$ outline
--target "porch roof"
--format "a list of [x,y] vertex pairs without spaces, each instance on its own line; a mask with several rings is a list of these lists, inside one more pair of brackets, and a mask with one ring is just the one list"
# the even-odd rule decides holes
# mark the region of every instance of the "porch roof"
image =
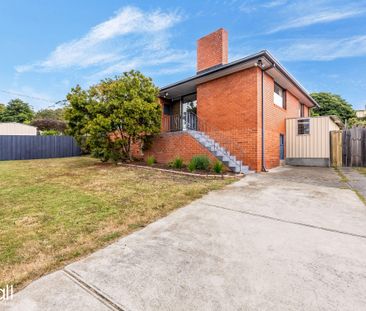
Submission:
[[276,82],[284,88],[288,90],[304,104],[309,107],[319,106],[317,102],[312,98],[307,90],[271,55],[269,51],[265,50],[257,53],[240,59],[227,64],[213,67],[198,73],[194,76],[163,87],[160,90],[160,97],[171,99],[177,98],[186,94],[195,93],[197,85],[215,79],[246,69],[256,66],[258,61],[261,60],[265,70],[269,75],[273,77]]

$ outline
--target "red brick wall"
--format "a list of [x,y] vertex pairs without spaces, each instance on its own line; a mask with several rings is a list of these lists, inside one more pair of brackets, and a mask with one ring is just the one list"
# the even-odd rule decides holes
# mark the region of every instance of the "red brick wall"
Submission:
[[[232,154],[241,160],[253,170],[260,171],[262,166],[261,159],[261,113],[261,70],[257,68],[251,68],[201,84],[197,86],[197,113],[200,119],[204,120],[205,126],[204,131],[223,146],[230,150]],[[265,125],[265,152],[266,168],[272,168],[278,166],[280,162],[279,146],[280,134],[286,135],[285,128],[285,119],[289,117],[299,117],[299,101],[287,90],[287,107],[283,109],[274,104],[273,98],[274,94],[274,79],[265,73],[264,83]],[[181,156],[187,163],[193,155],[202,154],[208,155],[213,159],[210,153],[187,133],[166,133],[156,138],[150,151],[144,155],[154,154],[158,162],[168,163],[177,156]],[[305,106],[305,116],[309,115],[309,109]],[[225,143],[232,140],[232,145]],[[222,132],[225,134],[217,134]]]
[[152,146],[149,150],[144,152],[144,156],[145,160],[149,155],[154,155],[158,163],[169,163],[177,157],[181,157],[185,163],[189,162],[193,156],[198,155],[207,155],[213,162],[217,159],[205,148],[190,135],[184,132],[172,132],[170,133],[163,133],[158,136],[154,138]]
[[[258,148],[260,128],[259,129],[258,92],[257,68],[252,68],[229,75],[197,86],[197,113],[199,117],[203,119],[209,128],[207,134],[231,151],[239,160],[243,160],[245,164],[250,166],[251,169],[258,170],[260,163],[258,163]],[[235,142],[235,146],[225,145],[225,141],[231,141]],[[224,131],[225,137],[216,133],[215,129]]]
[[[205,120],[212,132],[206,133],[228,149],[253,170],[260,171],[262,166],[261,155],[262,150],[261,139],[261,70],[257,68],[251,68],[197,86],[197,112],[199,117]],[[274,104],[273,98],[274,94],[274,79],[265,73],[264,80],[265,132],[265,159],[267,168],[272,168],[278,166],[280,162],[279,145],[280,134],[285,134],[285,119],[289,117],[298,117],[299,113],[299,101],[291,93],[287,91],[287,105],[285,110]],[[229,141],[234,141],[236,145],[225,145],[224,141],[227,137]],[[224,131],[224,135],[215,134],[214,128]],[[305,106],[305,115],[308,115],[308,108]]]
[[216,31],[202,38],[197,41],[197,72],[198,72],[216,65],[222,64],[226,64],[228,61],[228,34],[226,30],[221,28]]
[[[300,104],[299,100],[288,91],[286,91],[286,97],[287,101],[285,110],[275,104],[273,99],[274,93],[274,79],[265,73],[264,84],[265,119],[265,160],[267,168],[272,168],[278,166],[280,163],[280,152],[279,148],[280,142],[280,134],[286,135],[285,119],[291,117],[299,117],[299,110]],[[307,113],[307,107],[305,107],[305,116]]]

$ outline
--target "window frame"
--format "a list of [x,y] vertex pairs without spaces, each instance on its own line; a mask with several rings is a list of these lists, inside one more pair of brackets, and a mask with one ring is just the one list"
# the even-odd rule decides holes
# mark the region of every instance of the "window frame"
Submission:
[[[284,109],[288,108],[287,107],[287,93],[286,89],[279,85],[278,83],[274,82],[273,99],[274,104],[278,107]],[[277,104],[275,100],[275,96],[277,95],[282,98],[282,105]],[[282,91],[282,95],[278,94],[276,91],[276,87],[280,90]]]
[[306,135],[310,135],[310,118],[302,118],[297,120],[297,135],[302,135],[300,136]]
[[300,103],[300,117],[303,118],[305,117],[305,105],[302,103]]

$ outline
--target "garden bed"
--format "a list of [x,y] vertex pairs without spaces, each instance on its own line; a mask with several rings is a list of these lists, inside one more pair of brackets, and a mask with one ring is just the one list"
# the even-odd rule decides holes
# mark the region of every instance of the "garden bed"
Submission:
[[236,173],[229,171],[223,172],[222,174],[216,173],[212,171],[196,170],[192,172],[186,167],[180,168],[174,168],[169,165],[160,163],[154,163],[153,165],[149,165],[145,162],[141,161],[137,161],[129,163],[119,163],[122,165],[133,167],[138,167],[147,169],[156,170],[172,173],[185,175],[192,176],[202,177],[221,178],[241,178],[245,175]]

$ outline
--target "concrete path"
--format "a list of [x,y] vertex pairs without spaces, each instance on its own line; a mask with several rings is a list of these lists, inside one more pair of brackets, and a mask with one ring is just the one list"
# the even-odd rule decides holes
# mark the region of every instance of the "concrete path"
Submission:
[[346,176],[348,180],[347,182],[350,187],[355,190],[361,195],[365,198],[366,198],[366,176],[357,171],[357,168],[345,167],[341,168],[341,169],[344,175]]
[[11,302],[0,305],[0,310],[128,310],[132,311],[155,310],[348,310],[366,310],[366,208],[353,191],[346,189],[332,169],[280,168],[266,174],[251,175],[223,190],[214,192],[135,233],[128,236],[80,261],[68,266],[63,270],[41,278],[17,294]]

